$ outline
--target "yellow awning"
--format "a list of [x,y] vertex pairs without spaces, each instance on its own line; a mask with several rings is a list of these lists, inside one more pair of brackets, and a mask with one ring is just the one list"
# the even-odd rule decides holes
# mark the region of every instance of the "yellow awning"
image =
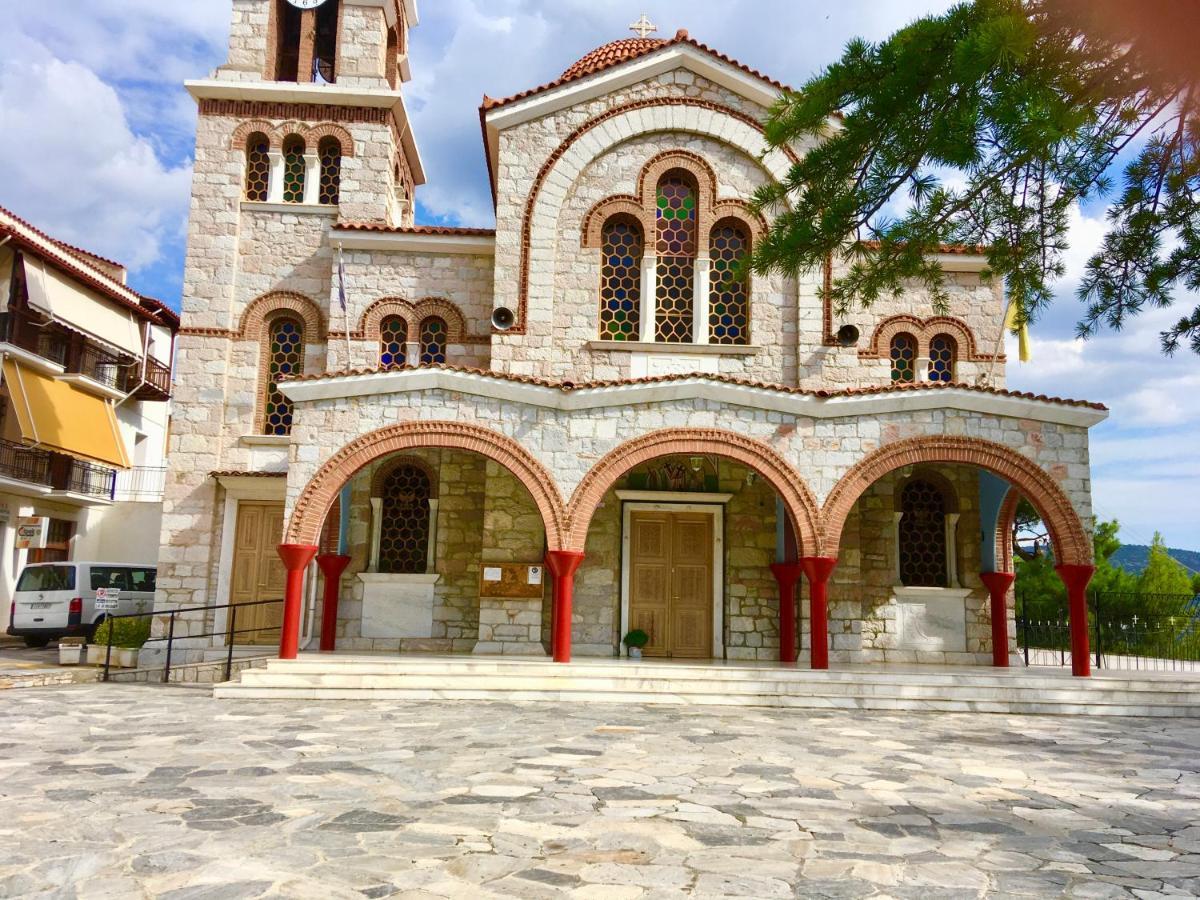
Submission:
[[47,449],[55,450],[77,458],[125,469],[131,466],[121,437],[113,406],[110,402],[22,365],[11,359],[5,359],[3,365],[4,380],[7,385],[11,404],[23,438]]

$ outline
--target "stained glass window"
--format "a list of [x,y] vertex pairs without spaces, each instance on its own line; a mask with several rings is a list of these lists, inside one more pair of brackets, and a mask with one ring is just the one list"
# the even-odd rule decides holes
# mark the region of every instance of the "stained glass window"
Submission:
[[380,352],[380,368],[388,370],[403,368],[406,364],[407,340],[408,329],[406,321],[399,316],[388,316],[382,320],[380,328],[381,339]]
[[656,303],[656,340],[663,342],[692,342],[693,335],[694,274],[698,228],[697,189],[693,180],[685,172],[670,172],[658,184],[656,203],[656,248],[658,260]]
[[403,463],[393,469],[383,481],[381,492],[381,523],[379,557],[379,572],[386,573],[417,574],[426,572],[429,539],[431,486],[429,477],[421,467]]
[[327,137],[321,140],[318,151],[320,162],[320,169],[319,202],[323,205],[337,205],[339,201],[340,187],[340,175],[342,152],[341,143],[335,137]]
[[929,378],[930,382],[939,382],[948,383],[954,380],[955,359],[957,347],[954,338],[945,334],[938,334],[930,342]]
[[420,348],[421,352],[420,361],[421,365],[444,364],[446,360],[447,328],[445,320],[437,316],[430,316],[422,321],[420,329]]
[[303,368],[304,348],[303,326],[298,320],[287,317],[280,317],[271,322],[268,333],[268,362],[264,420],[264,433],[270,435],[289,435],[292,423],[292,405],[279,389],[280,378],[301,373]]
[[750,248],[750,239],[744,227],[736,223],[722,223],[713,230],[711,242],[710,295],[710,309],[709,316],[710,342],[715,344],[744,345],[749,343],[749,279],[738,271]]
[[268,200],[269,194],[270,171],[269,140],[263,133],[255,133],[247,140],[246,155],[246,172],[245,199],[249,201],[264,202]]
[[917,342],[913,335],[906,333],[899,333],[892,338],[890,349],[891,369],[891,378],[892,382],[910,383],[915,381],[915,365],[917,349]]
[[292,136],[285,141],[283,149],[284,157],[284,166],[283,201],[289,203],[302,203],[304,199],[305,176],[306,172],[305,151],[305,143],[303,139],[297,136]]
[[644,250],[642,230],[639,224],[631,219],[615,218],[606,223],[602,231],[602,247],[600,329],[600,338],[606,340],[635,341],[639,339],[640,325],[642,259]]
[[914,478],[903,488],[900,499],[899,552],[901,582],[907,586],[945,587],[947,582],[946,535],[945,525],[946,501],[941,491],[929,481]]

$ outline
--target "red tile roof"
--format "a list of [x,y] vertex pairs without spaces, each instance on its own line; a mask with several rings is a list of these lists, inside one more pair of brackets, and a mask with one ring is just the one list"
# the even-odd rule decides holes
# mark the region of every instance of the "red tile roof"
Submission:
[[687,44],[772,85],[781,90],[790,90],[788,86],[690,37],[685,29],[680,29],[672,40],[632,38],[615,41],[604,45],[592,51],[566,69],[558,79],[502,99],[485,96],[480,110],[488,111],[544,92],[669,47]]
[[[636,378],[579,382],[550,380],[533,376],[515,375],[474,368],[445,365],[430,365],[419,367],[480,376],[560,390],[566,393],[583,390],[654,384],[696,379],[801,396],[809,396],[824,399],[903,392],[920,392],[956,389],[1010,398],[1031,400],[1106,411],[1107,407],[1100,403],[959,383],[938,383],[932,382],[899,384],[891,383],[875,386],[829,390],[800,388],[725,375],[701,373],[681,373]],[[297,382],[398,372],[379,368],[364,368],[325,373],[295,376],[281,381]]]
[[281,472],[271,471],[250,471],[230,470],[210,471],[209,476],[214,478],[225,477],[248,477],[263,478],[286,477],[288,473],[285,471]]
[[392,226],[380,223],[366,222],[346,222],[337,224],[336,229],[351,231],[363,231],[398,234],[454,236],[481,236],[490,237],[495,235],[495,229],[445,226],[422,226],[400,227]]

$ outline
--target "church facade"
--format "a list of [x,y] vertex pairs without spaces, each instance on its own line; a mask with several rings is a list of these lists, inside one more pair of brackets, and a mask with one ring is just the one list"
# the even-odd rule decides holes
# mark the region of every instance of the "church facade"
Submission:
[[1029,498],[1047,522],[1073,606],[1076,674],[1087,674],[1085,588],[1091,569],[1088,429],[1107,415],[1102,406],[1005,390],[1004,295],[972,248],[943,247],[952,304],[940,315],[918,288],[839,317],[822,298],[841,261],[800,277],[742,276],[739,264],[768,226],[747,202],[759,186],[784,177],[805,146],[765,152],[762,120],[785,86],[680,32],[668,40],[640,34],[600,46],[548,83],[480,106],[483,152],[495,200],[495,229],[415,226],[413,197],[426,178],[405,102],[410,29],[419,21],[414,0],[327,0],[303,10],[288,0],[235,0],[228,63],[188,87],[200,109],[158,607],[179,610],[175,635],[191,635],[192,653],[233,643],[344,652],[618,656],[636,630],[652,657],[798,662],[818,668],[845,663],[1007,664],[1016,650],[1008,534],[1019,497]]

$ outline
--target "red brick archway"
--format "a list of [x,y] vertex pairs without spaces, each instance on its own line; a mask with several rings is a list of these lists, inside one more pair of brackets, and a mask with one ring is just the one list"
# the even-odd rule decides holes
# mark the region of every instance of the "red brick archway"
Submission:
[[887,445],[859,462],[844,475],[828,496],[822,511],[827,556],[836,556],[844,524],[855,502],[871,485],[890,472],[904,466],[925,463],[963,464],[984,468],[1005,479],[1035,506],[1049,529],[1057,558],[1062,564],[1089,565],[1093,556],[1091,541],[1069,499],[1055,480],[1039,466],[1008,447],[982,439],[962,437],[916,437]]
[[732,432],[713,429],[693,429],[681,428],[658,431],[630,441],[615,448],[593,466],[576,489],[567,510],[567,549],[583,551],[590,522],[602,498],[620,476],[638,464],[669,454],[700,454],[720,456],[740,462],[752,468],[766,479],[781,497],[792,519],[802,555],[817,554],[819,545],[818,504],[798,472],[768,445]]
[[561,550],[564,546],[565,518],[563,504],[551,474],[528,451],[510,438],[480,426],[444,421],[419,421],[388,426],[358,438],[341,449],[320,468],[306,486],[297,500],[287,527],[285,543],[307,545],[316,544],[324,520],[335,498],[349,479],[364,466],[383,456],[416,448],[446,448],[476,452],[502,465],[527,488],[541,513],[549,551]]

